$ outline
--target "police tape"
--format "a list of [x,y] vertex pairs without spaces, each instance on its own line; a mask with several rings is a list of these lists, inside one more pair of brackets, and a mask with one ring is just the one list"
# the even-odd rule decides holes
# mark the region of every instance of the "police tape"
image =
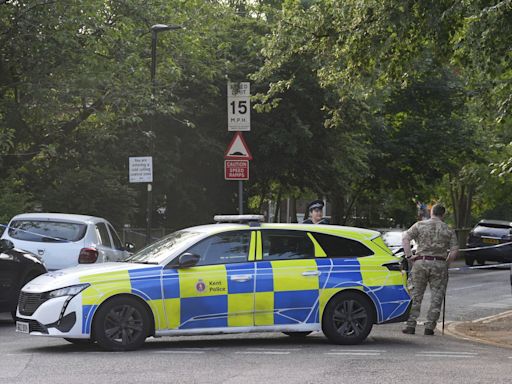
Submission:
[[499,263],[497,264],[488,265],[476,266],[471,266],[455,267],[451,267],[447,269],[450,271],[463,271],[472,270],[487,269],[491,269],[505,267],[512,267],[512,263]]
[[61,243],[72,242],[71,240],[55,237],[44,234],[39,233],[26,230],[19,228],[12,227],[8,227],[8,225],[2,224],[0,224],[0,227],[7,228],[9,228],[9,232],[11,230],[24,233],[35,236],[41,238],[43,242],[47,241],[48,242],[53,241]]
[[508,243],[504,243],[493,245],[478,247],[467,248],[459,249],[459,252],[465,252],[481,250],[488,250],[494,248],[499,248],[507,246],[512,245],[512,242],[506,242]]
[[[38,237],[41,237],[42,239],[55,241],[56,242],[64,243],[69,242],[74,242],[71,240],[50,236],[48,235],[30,231],[19,228],[12,227],[8,227],[8,225],[2,224],[0,224],[0,228],[9,228],[14,231],[21,232]],[[147,235],[144,233],[138,232],[133,230],[129,230],[129,232],[134,234],[138,236],[144,237]],[[151,235],[151,240],[159,240],[160,238]]]

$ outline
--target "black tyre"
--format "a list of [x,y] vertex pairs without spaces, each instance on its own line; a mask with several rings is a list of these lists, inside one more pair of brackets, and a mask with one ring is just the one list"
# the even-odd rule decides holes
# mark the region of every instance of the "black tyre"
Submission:
[[327,305],[323,314],[322,325],[322,330],[329,340],[334,343],[347,345],[358,344],[365,340],[372,328],[375,320],[374,310],[370,301],[364,295],[353,292],[343,292],[334,297]]
[[94,344],[95,341],[92,339],[87,339],[69,338],[64,338],[64,340],[77,345],[85,345]]
[[475,261],[475,258],[473,257],[466,256],[465,258],[465,262],[467,266],[473,266]]
[[134,350],[141,347],[144,343],[150,328],[150,317],[145,306],[136,299],[128,297],[120,297],[112,299],[101,305],[94,318],[93,329],[94,338],[102,348],[112,351],[123,351]]
[[481,265],[479,266],[485,265],[485,260],[480,258],[477,258],[476,260],[478,265]]
[[305,331],[303,332],[283,332],[284,334],[293,338],[304,338],[308,336],[308,335],[312,333],[311,331]]

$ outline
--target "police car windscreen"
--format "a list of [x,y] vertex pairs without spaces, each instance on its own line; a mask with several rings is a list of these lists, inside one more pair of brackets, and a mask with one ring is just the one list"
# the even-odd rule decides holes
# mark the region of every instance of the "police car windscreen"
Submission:
[[191,241],[195,238],[199,238],[203,233],[199,232],[181,231],[173,233],[146,247],[124,260],[125,262],[152,263],[157,264],[167,258],[176,247],[180,246],[186,242]]

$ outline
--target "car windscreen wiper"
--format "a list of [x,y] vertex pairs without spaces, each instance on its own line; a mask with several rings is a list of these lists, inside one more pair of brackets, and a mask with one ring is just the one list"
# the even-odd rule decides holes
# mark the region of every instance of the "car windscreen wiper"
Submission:
[[147,264],[155,264],[155,265],[159,263],[155,262],[145,261],[139,261],[130,259],[127,259],[123,260],[120,261],[124,262],[134,263]]

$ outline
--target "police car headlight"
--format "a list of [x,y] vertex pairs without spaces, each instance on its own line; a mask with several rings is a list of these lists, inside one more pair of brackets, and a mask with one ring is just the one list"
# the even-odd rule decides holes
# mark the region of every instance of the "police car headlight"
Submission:
[[66,296],[74,296],[76,295],[91,285],[88,283],[83,283],[85,284],[80,284],[62,288],[47,292],[42,295],[44,295],[46,299],[51,299]]

